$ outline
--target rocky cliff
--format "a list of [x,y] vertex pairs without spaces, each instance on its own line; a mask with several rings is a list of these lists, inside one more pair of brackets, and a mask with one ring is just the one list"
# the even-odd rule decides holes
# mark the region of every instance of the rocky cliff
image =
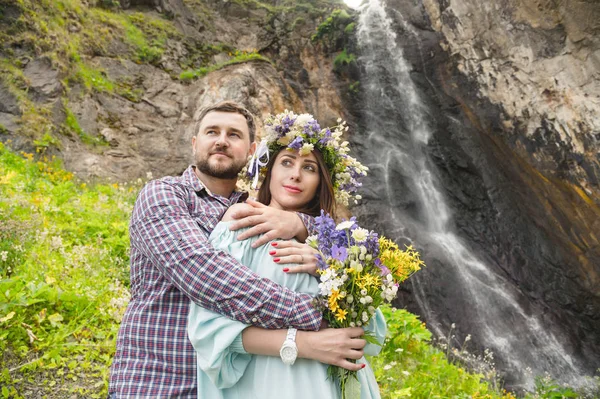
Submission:
[[[506,371],[508,384],[523,384],[524,369],[515,369],[513,361],[501,353],[515,337],[515,358],[524,357],[536,373],[554,369],[553,376],[574,384],[573,374],[562,373],[544,353],[553,345],[531,331],[549,331],[559,338],[564,364],[575,364],[574,368],[591,376],[600,365],[600,207],[600,146],[598,139],[600,116],[600,37],[597,23],[600,3],[588,1],[515,1],[425,0],[421,2],[391,0],[384,2],[398,45],[408,62],[409,73],[422,100],[426,121],[432,132],[426,152],[434,167],[446,206],[451,210],[451,228],[478,259],[477,263],[490,266],[485,273],[498,276],[501,286],[487,286],[486,303],[479,311],[493,313],[496,306],[506,319],[504,338],[490,339],[493,321],[485,322],[467,292],[476,281],[462,281],[451,265],[451,257],[469,258],[437,247],[434,241],[420,240],[429,267],[416,278],[407,300],[442,335],[450,331],[450,323],[458,323],[458,341],[471,332],[480,344],[495,346],[499,366]],[[400,162],[388,162],[386,171],[373,167],[375,179],[368,181],[364,204],[354,210],[363,219],[377,224],[389,234],[405,238],[412,225],[422,226],[427,215]],[[372,109],[373,97],[358,96],[351,109],[362,131],[370,129],[366,120],[374,113],[379,120],[390,118],[388,126],[378,131],[392,147],[400,139],[388,129],[409,130],[409,119],[390,110]],[[520,311],[503,308],[502,300],[487,302],[497,289],[514,297]],[[367,146],[360,151],[365,159],[381,145]],[[534,328],[524,327],[520,317],[542,323]],[[419,240],[419,228],[414,228],[407,241]],[[360,67],[364,73],[373,59],[369,57]],[[400,227],[396,216],[401,214],[405,223]],[[396,107],[409,107],[398,98]],[[382,95],[394,96],[382,88]],[[394,84],[386,78],[384,84]]]
[[21,6],[9,1],[0,2],[3,51],[3,82],[0,86],[0,138],[15,149],[61,156],[66,167],[84,179],[107,178],[125,181],[148,175],[159,176],[180,173],[190,162],[190,126],[196,112],[204,106],[225,99],[239,100],[260,116],[287,108],[312,113],[325,123],[335,121],[343,112],[336,85],[330,54],[311,39],[319,22],[330,14],[336,2],[290,2],[162,0],[90,1],[61,1],[62,8],[51,2],[24,1]]

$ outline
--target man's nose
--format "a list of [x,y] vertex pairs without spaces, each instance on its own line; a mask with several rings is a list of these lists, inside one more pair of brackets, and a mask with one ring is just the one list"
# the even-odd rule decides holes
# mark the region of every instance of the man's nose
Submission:
[[228,139],[227,132],[221,132],[219,135],[215,144],[220,147],[227,147],[229,144]]

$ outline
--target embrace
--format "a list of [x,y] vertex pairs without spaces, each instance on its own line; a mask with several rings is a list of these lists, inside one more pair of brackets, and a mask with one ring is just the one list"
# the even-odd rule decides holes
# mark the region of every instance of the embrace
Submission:
[[[304,242],[315,229],[315,218],[323,211],[334,216],[336,197],[348,198],[347,184],[340,183],[339,164],[346,158],[329,156],[325,131],[308,115],[299,115],[295,123],[304,123],[302,136],[307,142],[290,134],[283,143],[266,137],[256,149],[254,118],[249,111],[234,102],[223,102],[202,110],[197,118],[192,143],[194,162],[180,177],[167,177],[149,182],[138,195],[130,223],[131,253],[131,299],[121,324],[110,379],[109,398],[182,398],[235,399],[305,398],[336,399],[341,397],[340,387],[327,373],[328,364],[357,372],[361,399],[381,398],[376,380],[363,355],[377,354],[380,347],[364,340],[365,330],[382,344],[386,329],[383,317],[378,310],[369,323],[361,327],[329,328],[313,299],[319,292],[316,251]],[[256,184],[262,175],[257,201],[247,199],[247,194],[235,190],[239,173],[253,154],[248,169]],[[286,130],[285,117],[268,126],[274,131]]]

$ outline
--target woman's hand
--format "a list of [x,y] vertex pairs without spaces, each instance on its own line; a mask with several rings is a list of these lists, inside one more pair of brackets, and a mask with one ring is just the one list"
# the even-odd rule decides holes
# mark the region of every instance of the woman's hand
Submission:
[[234,231],[244,227],[251,227],[250,229],[242,233],[237,237],[240,241],[260,234],[264,234],[259,239],[252,244],[253,249],[263,245],[274,239],[289,239],[300,235],[306,232],[306,228],[300,217],[293,212],[284,211],[276,208],[267,206],[254,200],[248,199],[245,203],[252,206],[241,209],[237,209],[230,214],[231,218],[237,220],[231,225],[230,229]]
[[293,264],[297,264],[299,265],[286,267],[282,270],[287,273],[308,273],[317,277],[317,260],[316,255],[318,251],[306,244],[300,243],[293,241],[278,241],[272,243],[272,248],[268,253],[273,257],[273,261],[279,265]]
[[327,328],[316,332],[298,331],[296,340],[300,357],[316,360],[322,363],[338,366],[353,371],[357,371],[363,368],[365,364],[353,363],[347,359],[359,360],[364,354],[363,350],[367,341],[359,337],[365,334],[362,328],[356,327],[354,328],[336,328],[338,329]]

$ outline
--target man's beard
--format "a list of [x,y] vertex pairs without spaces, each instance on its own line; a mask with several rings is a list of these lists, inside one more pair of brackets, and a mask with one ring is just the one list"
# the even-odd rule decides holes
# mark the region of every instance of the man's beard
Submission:
[[198,170],[206,175],[221,179],[235,179],[246,164],[247,161],[245,159],[238,162],[233,161],[229,166],[214,166],[209,163],[209,159],[205,158],[201,159],[198,155],[196,158],[196,166]]

